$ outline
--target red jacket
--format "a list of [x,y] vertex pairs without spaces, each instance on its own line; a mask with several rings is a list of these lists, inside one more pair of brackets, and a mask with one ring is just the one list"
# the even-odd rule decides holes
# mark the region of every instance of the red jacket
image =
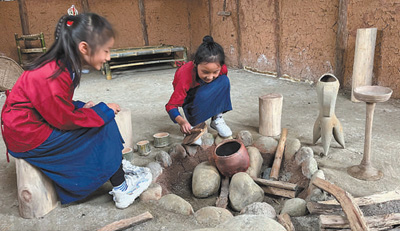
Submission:
[[[24,152],[36,148],[48,138],[54,128],[62,130],[69,130],[78,129],[84,127],[101,127],[105,122],[102,118],[96,111],[96,106],[92,108],[76,108],[72,101],[74,90],[74,86],[70,74],[67,70],[63,72],[56,78],[48,78],[59,68],[54,61],[34,70],[24,72],[17,81],[11,91],[6,100],[2,111],[3,137],[8,149],[14,152]],[[105,111],[104,113],[108,114],[111,112]],[[112,110],[106,107],[108,110]]]
[[[196,70],[193,62],[191,61],[182,65],[184,66],[179,67],[175,73],[174,79],[172,84],[174,89],[174,91],[171,96],[169,102],[165,106],[166,110],[169,114],[171,118],[174,122],[176,116],[180,115],[178,108],[182,106],[189,90],[200,85],[200,83],[196,81]],[[221,68],[219,75],[227,75],[228,70],[225,64]]]

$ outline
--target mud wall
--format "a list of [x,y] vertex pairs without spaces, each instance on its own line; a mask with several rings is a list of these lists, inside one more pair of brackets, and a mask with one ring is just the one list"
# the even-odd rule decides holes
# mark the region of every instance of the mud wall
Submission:
[[[343,67],[345,73],[341,77],[343,87],[350,89],[357,28],[377,27],[378,33],[374,64],[373,83],[394,89],[393,97],[400,98],[400,69],[398,65],[400,58],[399,53],[400,35],[400,3],[395,0],[334,0],[307,1],[295,0],[290,1],[276,0],[184,0],[151,0],[114,1],[98,0],[75,0],[67,2],[56,0],[39,1],[25,0],[26,6],[29,33],[44,32],[47,46],[52,45],[54,29],[60,16],[66,13],[68,8],[74,3],[80,13],[86,9],[104,16],[113,24],[117,32],[115,47],[125,47],[166,44],[187,46],[190,58],[201,42],[204,35],[210,34],[224,47],[228,66],[248,69],[264,73],[274,74],[282,77],[314,82],[325,72],[335,72],[336,59],[338,55],[335,49],[339,18],[339,2],[345,2],[347,7],[347,17],[346,28]],[[22,33],[18,1],[0,2],[1,11],[0,20],[1,37],[0,52],[12,58],[17,59],[14,37],[15,32]]]

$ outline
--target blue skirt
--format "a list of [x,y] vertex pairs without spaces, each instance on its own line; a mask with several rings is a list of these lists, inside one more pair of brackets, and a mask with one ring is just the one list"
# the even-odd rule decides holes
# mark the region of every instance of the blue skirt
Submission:
[[220,113],[224,113],[228,111],[232,110],[232,106],[230,96],[230,85],[229,78],[225,75],[221,75],[209,84],[202,82],[200,86],[193,88],[189,90],[182,107],[184,111],[186,118],[191,125],[195,126],[199,124]]
[[62,204],[70,203],[79,200],[83,199],[100,187],[117,171],[121,164],[122,158],[123,140],[115,120],[112,121],[99,128],[85,128],[68,131],[63,131],[56,129],[52,132],[48,139],[38,147],[32,150],[22,153],[9,152],[12,156],[23,159],[37,167],[53,181],[55,186],[56,191]]

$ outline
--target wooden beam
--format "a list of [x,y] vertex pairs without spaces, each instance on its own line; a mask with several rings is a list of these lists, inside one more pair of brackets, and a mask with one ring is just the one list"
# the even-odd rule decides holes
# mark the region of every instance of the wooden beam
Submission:
[[[394,226],[400,224],[400,213],[394,213],[390,214],[386,214],[373,216],[369,216],[365,217],[366,224],[373,230],[386,230],[390,229]],[[320,226],[321,230],[350,230],[350,226],[348,221],[345,217],[338,215],[320,215]]]
[[29,27],[29,22],[27,13],[27,9],[25,0],[18,0],[19,7],[19,11],[21,23],[22,33],[23,34],[25,35],[30,34]]
[[336,37],[335,54],[335,69],[334,74],[338,79],[340,83],[340,86],[344,86],[344,78],[346,54],[348,36],[347,23],[347,19],[348,1],[350,0],[339,0],[338,19],[337,23],[338,25]]
[[144,3],[144,0],[140,0],[138,1],[139,5],[140,19],[141,23],[143,39],[144,39],[144,45],[147,46],[149,45],[148,35],[146,19]]
[[[359,206],[361,210],[365,207],[376,205],[375,206],[391,203],[400,203],[400,190],[394,190],[396,191],[383,192],[376,194],[368,196],[356,198],[354,199],[355,203]],[[312,214],[339,214],[343,212],[341,207],[338,201],[334,199],[332,200],[323,201],[315,202],[308,202],[307,207],[311,215]]]
[[136,225],[151,219],[154,217],[148,212],[147,212],[140,214],[140,215],[114,222],[99,229],[96,231],[112,231],[125,229],[133,225]]
[[339,187],[327,181],[317,177],[313,183],[316,186],[325,191],[329,193],[336,198],[342,207],[344,212],[345,213],[350,224],[351,229],[357,231],[368,231],[369,229],[364,219],[363,214],[359,207],[354,201],[353,197],[350,194]]
[[90,12],[90,8],[89,5],[88,0],[81,0],[81,4],[83,12],[83,13],[87,13]]

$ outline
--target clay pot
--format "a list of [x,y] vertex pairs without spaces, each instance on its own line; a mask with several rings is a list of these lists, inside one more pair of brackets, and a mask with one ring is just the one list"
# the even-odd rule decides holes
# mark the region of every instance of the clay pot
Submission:
[[229,177],[233,175],[238,172],[244,172],[248,169],[250,161],[249,160],[249,155],[246,148],[242,142],[238,140],[234,139],[227,139],[218,144],[215,149],[212,156],[214,162],[216,166],[222,175]]

